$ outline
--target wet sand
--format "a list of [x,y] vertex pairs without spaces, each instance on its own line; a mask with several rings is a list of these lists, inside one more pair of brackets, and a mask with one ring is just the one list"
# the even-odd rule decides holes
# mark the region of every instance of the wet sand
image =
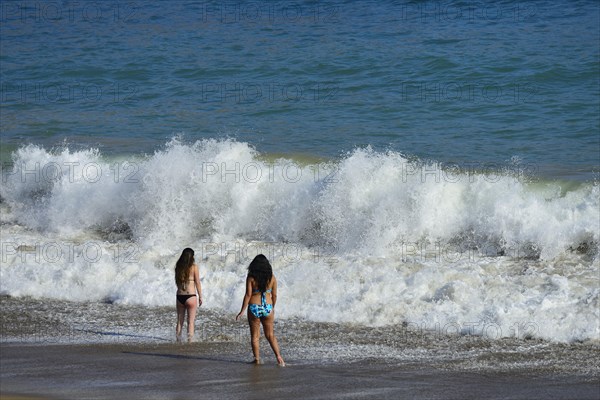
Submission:
[[142,344],[38,345],[2,344],[1,355],[0,391],[3,399],[31,396],[54,399],[98,399],[117,398],[140,399],[262,399],[266,398],[328,399],[365,398],[389,399],[408,398],[447,399],[484,398],[489,399],[600,399],[600,385],[596,377],[546,373],[540,374],[525,370],[506,372],[461,372],[441,370],[426,364],[399,365],[374,359],[348,363],[310,364],[287,359],[288,367],[279,368],[272,357],[265,357],[265,364],[256,367],[243,358],[249,350],[240,344],[194,343],[190,344]]

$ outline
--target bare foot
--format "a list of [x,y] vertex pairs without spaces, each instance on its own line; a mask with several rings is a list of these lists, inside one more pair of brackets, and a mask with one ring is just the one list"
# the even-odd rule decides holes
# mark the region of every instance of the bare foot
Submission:
[[280,356],[277,357],[278,366],[283,367],[285,367],[286,366],[284,361],[282,357]]
[[257,365],[262,365],[263,363],[261,362],[263,361],[258,358],[256,358],[250,363]]

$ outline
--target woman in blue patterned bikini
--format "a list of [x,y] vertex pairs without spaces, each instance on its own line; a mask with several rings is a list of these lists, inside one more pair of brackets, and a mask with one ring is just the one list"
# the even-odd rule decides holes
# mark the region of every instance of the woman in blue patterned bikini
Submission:
[[262,324],[265,336],[269,343],[276,357],[279,366],[285,366],[285,363],[280,353],[278,343],[274,333],[274,309],[277,299],[277,281],[272,272],[272,268],[267,258],[263,255],[259,254],[253,260],[248,267],[248,271],[245,294],[240,312],[236,317],[238,321],[248,306],[248,314],[247,312],[251,335],[251,344],[255,364],[261,364],[259,349],[260,325]]

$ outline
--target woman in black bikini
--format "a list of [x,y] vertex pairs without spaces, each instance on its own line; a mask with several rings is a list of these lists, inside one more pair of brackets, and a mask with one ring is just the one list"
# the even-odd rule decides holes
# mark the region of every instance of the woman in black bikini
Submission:
[[[175,281],[178,289],[176,296],[177,317],[176,334],[177,340],[181,341],[181,333],[187,310],[187,319],[188,341],[191,342],[194,335],[194,324],[197,307],[202,304],[202,294],[198,268],[194,260],[194,251],[190,248],[185,248],[176,264],[175,271]],[[198,301],[195,299],[198,295]]]

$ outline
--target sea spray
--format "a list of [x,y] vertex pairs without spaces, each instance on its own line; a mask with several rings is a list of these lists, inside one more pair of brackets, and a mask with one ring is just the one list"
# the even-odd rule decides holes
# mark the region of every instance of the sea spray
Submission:
[[598,283],[599,187],[589,182],[565,192],[557,182],[530,182],[512,169],[447,168],[434,162],[411,160],[399,153],[358,149],[330,163],[304,164],[285,158],[267,160],[246,142],[207,140],[187,144],[175,138],[154,154],[117,160],[104,158],[98,150],[45,149],[31,144],[14,152],[11,168],[3,168],[1,192],[3,212],[1,290],[3,294],[159,306],[173,304],[172,268],[181,247],[195,247],[205,288],[206,307],[234,312],[239,305],[246,265],[260,251],[272,259],[281,286],[280,315],[318,321],[358,323],[371,326],[409,324],[492,337],[528,336],[560,341],[599,339]]

